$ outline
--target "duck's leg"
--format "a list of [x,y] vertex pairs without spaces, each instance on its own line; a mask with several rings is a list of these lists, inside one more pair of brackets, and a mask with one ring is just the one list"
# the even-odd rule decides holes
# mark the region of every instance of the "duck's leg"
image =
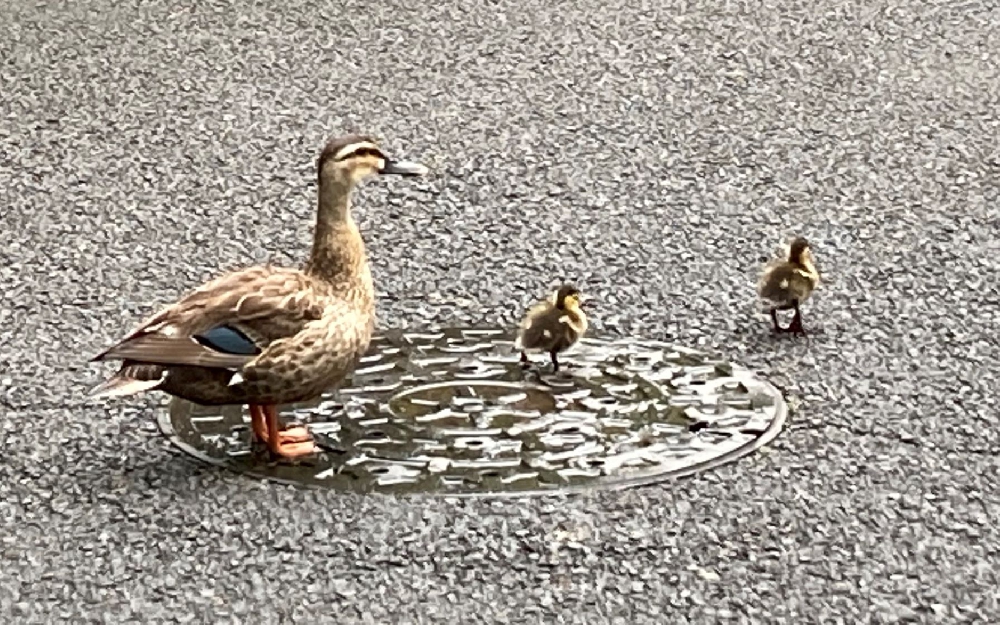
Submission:
[[262,406],[254,404],[249,404],[249,410],[251,418],[251,427],[254,438],[262,443],[266,443],[267,439],[267,430],[265,414]]
[[296,434],[295,429],[306,429],[304,428],[296,428],[289,432],[281,432],[276,405],[264,405],[263,409],[266,417],[268,436],[267,444],[270,451],[274,456],[287,459],[295,459],[315,453],[318,449],[310,438],[304,441],[299,440],[294,442],[290,440]]
[[770,315],[772,320],[773,328],[773,333],[780,334],[786,331],[785,329],[781,327],[779,322],[776,308],[770,308]]
[[[264,405],[250,404],[249,408],[251,416],[251,424],[253,433],[256,439],[263,443],[267,443],[269,439],[269,433],[267,417],[267,412]],[[279,440],[283,443],[298,443],[312,440],[308,430],[304,427],[294,427],[279,431]]]
[[553,350],[550,353],[550,355],[553,367],[553,373],[558,372],[560,367],[557,356],[557,351]]
[[530,366],[530,361],[525,351],[521,350],[520,363],[523,368],[526,368]]
[[794,311],[794,316],[787,330],[789,332],[802,335],[806,334],[803,327],[799,305],[798,301],[796,299],[793,303]]

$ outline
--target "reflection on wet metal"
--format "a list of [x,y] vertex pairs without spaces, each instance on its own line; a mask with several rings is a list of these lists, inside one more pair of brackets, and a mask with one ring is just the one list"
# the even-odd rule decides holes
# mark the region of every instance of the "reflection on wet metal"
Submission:
[[342,388],[311,404],[286,405],[280,410],[285,422],[306,424],[324,451],[296,465],[271,462],[262,449],[251,448],[248,414],[244,407],[210,408],[176,400],[160,419],[161,428],[182,449],[204,460],[259,477],[355,492],[424,493],[451,495],[529,495],[645,484],[709,469],[752,452],[778,435],[787,410],[778,390],[737,365],[710,359],[695,351],[652,341],[586,338],[559,359],[566,366],[554,375],[546,363],[523,371],[511,346],[515,336],[501,330],[456,328],[430,333],[390,332],[373,340],[371,349]]

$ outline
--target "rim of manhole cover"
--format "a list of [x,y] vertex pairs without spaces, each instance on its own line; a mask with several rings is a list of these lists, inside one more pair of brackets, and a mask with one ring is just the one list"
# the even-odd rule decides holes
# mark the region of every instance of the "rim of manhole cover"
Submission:
[[652,340],[587,337],[560,357],[560,371],[554,375],[547,356],[536,356],[530,369],[522,370],[510,330],[476,328],[453,328],[421,332],[389,331],[375,337],[367,354],[341,388],[312,403],[279,407],[285,423],[305,423],[324,451],[295,465],[270,461],[263,449],[251,448],[249,417],[244,406],[204,407],[177,398],[157,419],[162,430],[178,448],[206,462],[264,479],[353,492],[504,497],[573,493],[647,485],[708,470],[747,455],[776,438],[784,423],[788,409],[779,390],[747,369],[691,349]]

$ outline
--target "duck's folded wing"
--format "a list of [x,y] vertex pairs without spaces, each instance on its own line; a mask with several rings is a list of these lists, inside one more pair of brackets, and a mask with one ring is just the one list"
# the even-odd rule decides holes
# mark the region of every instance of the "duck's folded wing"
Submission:
[[323,315],[323,306],[316,296],[310,279],[298,271],[256,267],[223,276],[193,291],[176,303],[165,308],[145,321],[123,340],[97,356],[93,360],[131,360],[148,363],[227,368],[238,368],[255,358],[268,343]]
[[275,341],[244,370],[281,371],[314,368],[331,371],[336,375],[342,375],[353,367],[370,342],[371,320],[353,307],[341,301],[331,301],[323,318],[308,323],[295,335]]
[[[155,332],[137,336],[130,340],[125,341],[109,349],[93,360],[130,360],[145,363],[171,365],[185,365],[215,368],[239,368],[253,359],[255,355],[228,352],[225,347],[208,345],[198,340],[201,336],[189,337],[166,336]],[[224,325],[209,332],[231,329]]]

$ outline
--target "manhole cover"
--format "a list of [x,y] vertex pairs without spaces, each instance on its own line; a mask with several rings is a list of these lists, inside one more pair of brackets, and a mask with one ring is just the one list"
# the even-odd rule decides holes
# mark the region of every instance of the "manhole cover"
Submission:
[[743,368],[686,349],[647,340],[586,338],[559,360],[567,365],[554,375],[546,356],[535,356],[533,368],[523,371],[512,348],[514,336],[503,330],[457,328],[425,333],[390,332],[373,339],[370,351],[341,389],[314,403],[286,406],[280,411],[286,423],[306,423],[325,451],[296,465],[271,462],[263,449],[252,448],[247,410],[243,407],[201,407],[176,398],[159,424],[178,447],[208,462],[259,477],[355,492],[418,493],[506,496],[636,486],[706,470],[749,453],[777,436],[787,411],[779,391]]

